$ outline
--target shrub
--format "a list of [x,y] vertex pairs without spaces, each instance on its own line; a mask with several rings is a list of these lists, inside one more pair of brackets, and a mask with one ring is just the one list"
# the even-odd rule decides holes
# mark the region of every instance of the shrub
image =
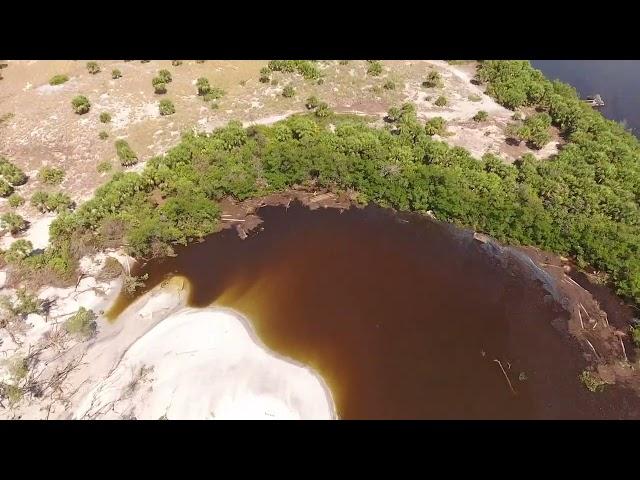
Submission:
[[630,328],[631,338],[633,342],[636,346],[640,348],[640,324],[636,325],[635,325]]
[[99,118],[101,123],[107,123],[111,121],[111,117],[110,113],[106,112],[102,112]]
[[473,102],[478,102],[482,100],[482,97],[479,95],[471,94],[473,95],[469,95],[468,99]]
[[442,87],[442,81],[441,76],[437,71],[433,70],[427,75],[427,79],[423,82],[422,86],[429,88],[433,88]]
[[135,291],[145,286],[145,282],[148,278],[148,273],[141,276],[137,276],[125,275],[123,283],[123,288],[126,293],[130,295],[134,295]]
[[175,109],[174,105],[170,100],[166,99],[161,101],[160,100],[159,107],[160,115],[167,116],[165,115],[170,115],[175,113]]
[[488,119],[488,114],[486,111],[480,110],[472,117],[474,121],[479,122],[480,122],[484,121]]
[[4,256],[5,260],[9,263],[15,263],[19,262],[25,258],[30,255],[33,250],[33,246],[31,242],[24,239],[20,239],[13,242],[8,249],[4,252]]
[[318,106],[315,112],[315,116],[322,118],[330,116],[333,113],[326,102],[321,102]]
[[64,171],[60,168],[56,167],[44,166],[38,173],[37,178],[43,183],[50,185],[59,185],[63,180],[65,175]]
[[23,205],[25,203],[25,199],[17,193],[14,193],[8,197],[8,203],[11,207],[16,208]]
[[279,84],[278,80],[274,78],[275,79],[272,79],[270,84],[273,86],[277,86]]
[[118,277],[122,274],[123,270],[121,263],[115,258],[110,256],[107,257],[104,265],[100,271],[98,275],[99,279],[110,280]]
[[31,204],[42,213],[55,211],[55,212],[60,213],[73,208],[74,204],[69,196],[61,192],[48,193],[41,191],[36,191],[31,198]]
[[517,121],[521,121],[522,119],[523,118],[521,113],[520,112],[516,112],[511,116],[512,120]]
[[240,85],[244,87],[245,85],[246,87],[247,80],[241,80],[239,83]]
[[384,83],[383,88],[387,90],[395,90],[396,86],[395,82],[391,80],[389,80]]
[[323,78],[319,78],[316,83],[318,84],[316,85],[323,85],[325,81]]
[[442,107],[447,105],[448,103],[447,98],[443,96],[439,96],[435,101],[434,104],[437,106]]
[[76,114],[84,114],[89,112],[91,105],[89,101],[85,96],[80,95],[72,98],[72,105],[73,109]]
[[307,109],[312,110],[316,108],[317,108],[320,103],[319,99],[314,96],[310,96],[312,97],[307,98],[305,105]]
[[159,82],[154,84],[154,93],[157,94],[165,94],[167,93],[166,84],[162,82]]
[[540,149],[550,141],[551,137],[549,130],[551,123],[551,118],[547,113],[543,112],[528,116],[520,127],[511,127],[509,131],[510,134],[515,134],[515,137],[530,144],[533,148]]
[[425,133],[430,136],[437,135],[435,134],[441,135],[444,133],[446,126],[446,122],[444,118],[440,117],[434,117],[430,119],[425,123]]
[[273,60],[268,63],[269,70],[274,71],[279,71],[291,73],[296,72],[301,75],[307,80],[320,78],[321,73],[313,61],[305,60]]
[[260,71],[260,76],[259,81],[262,83],[269,83],[270,79],[271,70],[267,67],[263,67]]
[[599,392],[603,391],[604,387],[606,386],[606,382],[601,379],[588,370],[584,370],[579,377],[580,380],[587,389],[592,392]]
[[163,83],[167,84],[172,82],[172,77],[171,73],[167,70],[163,69],[158,72],[158,78],[160,78],[161,79]]
[[140,60],[141,65],[142,64],[148,63],[151,61],[149,60]]
[[209,102],[207,101],[217,100],[221,98],[225,95],[226,92],[222,89],[218,87],[210,87],[208,92],[203,96],[203,100]]
[[69,79],[68,75],[64,74],[59,74],[54,76],[49,80],[49,84],[53,86],[63,84],[69,80]]
[[211,89],[208,79],[204,77],[199,77],[196,82],[196,86],[198,91],[198,95],[203,96],[209,93]]
[[76,313],[64,322],[64,328],[69,334],[76,335],[84,339],[94,336],[97,330],[96,316],[94,312],[83,307],[80,307]]
[[97,172],[100,173],[104,173],[108,172],[112,170],[112,165],[110,161],[104,160],[97,165]]
[[100,68],[98,63],[94,61],[89,61],[91,62],[87,62],[86,67],[89,73],[92,74],[96,74],[100,72]]
[[347,65],[349,62],[349,60],[340,60],[339,63],[339,65]]
[[4,179],[0,178],[0,197],[7,197],[12,194],[14,190],[12,186],[7,182]]
[[102,141],[103,140],[107,139],[109,135],[106,131],[103,130],[99,132],[99,137]]
[[136,164],[138,160],[137,156],[126,141],[122,139],[115,141],[115,146],[117,155],[120,160],[121,165],[127,167]]
[[183,61],[181,60],[172,60],[172,66],[179,66],[183,64]]
[[1,214],[0,219],[0,226],[4,229],[8,229],[12,235],[21,232],[27,228],[27,223],[22,216],[12,212]]
[[295,93],[295,89],[290,85],[288,85],[284,87],[282,91],[282,96],[288,98],[290,98],[294,96],[296,92]]
[[0,156],[0,176],[9,183],[14,186],[22,185],[27,182],[27,177],[22,170],[2,156]]
[[113,69],[111,73],[112,79],[118,79],[122,77],[122,74],[120,70],[118,69]]
[[205,63],[206,60],[196,60],[197,65],[198,64],[201,64]]
[[367,74],[371,76],[378,76],[382,74],[383,70],[382,64],[378,61],[370,61],[367,71]]

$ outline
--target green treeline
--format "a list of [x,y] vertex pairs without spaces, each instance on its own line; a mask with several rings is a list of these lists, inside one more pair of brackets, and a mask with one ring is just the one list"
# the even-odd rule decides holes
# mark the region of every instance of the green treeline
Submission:
[[87,243],[96,248],[124,243],[131,254],[141,257],[168,254],[173,243],[181,244],[216,231],[220,211],[215,202],[228,194],[240,200],[311,183],[337,191],[354,190],[360,200],[403,210],[432,211],[440,220],[454,222],[489,234],[505,242],[532,245],[576,257],[578,261],[606,271],[619,293],[640,303],[640,146],[637,139],[617,125],[581,103],[572,87],[556,82],[549,82],[526,61],[485,61],[479,67],[479,79],[488,84],[490,94],[509,107],[528,105],[541,107],[569,142],[554,159],[539,161],[527,154],[510,166],[491,154],[476,160],[466,150],[434,140],[409,105],[395,111],[389,128],[377,130],[356,119],[332,114],[329,121],[335,125],[334,133],[324,126],[329,123],[312,115],[295,116],[271,126],[253,126],[245,129],[236,121],[209,134],[184,134],[181,143],[163,156],[150,159],[142,173],[118,173],[73,213],[62,213],[50,228],[53,245],[40,262],[56,262],[57,269],[73,267],[73,260]]

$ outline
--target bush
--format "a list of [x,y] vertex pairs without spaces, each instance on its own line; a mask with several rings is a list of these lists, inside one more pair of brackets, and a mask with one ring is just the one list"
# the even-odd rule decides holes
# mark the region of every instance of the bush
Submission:
[[122,77],[122,74],[120,70],[118,69],[113,69],[111,73],[112,79],[118,79]]
[[160,78],[162,82],[163,83],[167,84],[172,82],[172,77],[171,73],[167,70],[163,69],[158,72],[158,78]]
[[111,121],[111,117],[110,113],[106,112],[102,112],[99,118],[101,123],[107,123]]
[[28,179],[22,170],[2,156],[0,156],[0,175],[3,179],[11,184],[11,185],[16,186],[22,185],[26,183]]
[[603,391],[606,384],[604,381],[591,372],[586,370],[580,374],[579,378],[583,385],[590,391],[594,393]]
[[60,192],[49,193],[41,191],[36,191],[31,198],[31,204],[42,213],[51,212],[55,212],[60,213],[72,209],[74,204],[69,196]]
[[0,224],[1,228],[9,230],[12,235],[21,232],[27,228],[27,223],[22,216],[19,215],[12,212],[1,214],[0,219]]
[[472,117],[473,120],[477,122],[481,122],[487,120],[488,118],[488,114],[486,111],[480,110]]
[[270,81],[270,77],[271,71],[268,67],[264,67],[260,70],[260,74],[259,81],[262,83],[269,83]]
[[198,91],[198,95],[203,96],[209,93],[211,89],[208,79],[204,77],[201,77],[197,79],[196,86]]
[[72,98],[72,105],[73,109],[76,114],[84,114],[89,112],[91,105],[89,101],[85,96],[80,95]]
[[183,64],[183,61],[181,60],[172,60],[172,66],[179,66]]
[[126,141],[122,139],[115,141],[115,146],[117,155],[120,160],[121,165],[127,167],[136,164],[138,160],[137,156]]
[[222,89],[218,87],[210,87],[208,92],[203,96],[203,100],[208,102],[209,101],[217,100],[221,98],[225,95],[226,92]]
[[8,197],[8,203],[11,207],[16,208],[23,205],[25,203],[25,199],[17,193],[14,193]]
[[321,102],[318,106],[315,112],[315,116],[322,118],[330,116],[333,113],[326,102]]
[[105,280],[110,280],[118,277],[122,274],[123,270],[121,263],[117,259],[110,256],[106,258],[105,263],[98,275],[99,278]]
[[39,171],[37,176],[38,180],[45,184],[52,185],[59,185],[63,180],[65,175],[64,171],[60,168],[56,167],[45,166]]
[[448,103],[447,98],[443,96],[439,96],[435,101],[434,104],[437,106],[442,107],[447,105]]
[[166,99],[159,102],[159,109],[160,115],[164,116],[173,114],[175,113],[175,109],[174,105],[170,100]]
[[99,132],[99,137],[102,141],[103,140],[107,139],[109,135],[106,131],[103,130]]
[[636,346],[640,348],[640,324],[636,325],[635,325],[630,328],[631,338],[633,342]]
[[316,85],[323,85],[325,81],[323,78],[319,78],[316,83],[318,84]]
[[91,62],[87,62],[86,67],[89,73],[92,74],[96,74],[100,72],[100,68],[98,63],[94,61],[89,61]]
[[19,262],[29,256],[33,250],[33,246],[31,242],[24,239],[20,239],[13,242],[8,249],[4,252],[4,256],[5,260],[9,263],[15,263]]
[[69,80],[69,79],[68,75],[64,74],[59,74],[54,76],[49,80],[49,84],[53,86],[63,84]]
[[339,63],[339,65],[347,65],[349,62],[349,60],[340,60]]
[[165,94],[167,93],[166,84],[162,82],[159,82],[154,84],[154,93],[157,94]]
[[0,178],[0,197],[7,197],[13,193],[14,191],[13,187],[7,182],[4,179]]
[[520,127],[511,127],[508,132],[520,140],[529,143],[533,148],[540,149],[550,141],[551,137],[549,130],[551,123],[551,118],[547,113],[543,112],[528,116]]
[[423,83],[422,85],[427,88],[433,88],[442,87],[443,85],[442,81],[441,76],[437,71],[433,70],[432,69],[427,76],[427,78]]
[[387,90],[395,90],[396,86],[395,82],[390,80],[389,80],[384,83],[383,88]]
[[441,135],[445,132],[446,126],[446,122],[444,118],[440,117],[434,117],[430,119],[425,123],[425,133],[430,136],[437,135],[435,134]]
[[76,313],[64,322],[64,327],[67,333],[78,336],[84,339],[94,336],[97,330],[96,316],[94,312],[83,307],[80,307]]
[[296,72],[308,80],[321,78],[321,73],[313,61],[305,60],[273,60],[268,63],[268,70],[285,72],[289,73]]
[[137,276],[125,275],[123,283],[123,288],[125,292],[129,295],[133,295],[137,290],[145,287],[145,282],[148,278],[148,273],[141,276]]
[[319,99],[314,96],[310,96],[312,97],[307,98],[305,105],[307,109],[312,110],[318,107],[320,103]]
[[382,64],[378,61],[371,61],[368,66],[367,73],[368,75],[373,76],[378,76],[382,74],[383,70]]
[[97,172],[100,173],[104,173],[108,172],[112,170],[112,165],[110,161],[104,160],[97,165]]
[[290,98],[294,96],[296,92],[295,93],[295,89],[290,85],[288,85],[284,87],[282,91],[282,96],[288,98]]

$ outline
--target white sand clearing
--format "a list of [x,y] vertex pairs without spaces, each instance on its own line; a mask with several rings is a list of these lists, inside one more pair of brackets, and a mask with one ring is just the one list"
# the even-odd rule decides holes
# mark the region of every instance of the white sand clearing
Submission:
[[329,392],[321,378],[310,370],[275,356],[257,342],[246,320],[230,310],[211,308],[201,309],[183,308],[168,316],[131,345],[114,370],[82,399],[75,410],[73,418],[204,419],[328,419],[335,418],[333,403]]

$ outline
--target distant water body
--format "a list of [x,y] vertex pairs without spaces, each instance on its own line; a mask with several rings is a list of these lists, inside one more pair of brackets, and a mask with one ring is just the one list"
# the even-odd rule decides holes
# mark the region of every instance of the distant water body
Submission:
[[635,136],[640,136],[640,60],[531,60],[532,65],[543,72],[550,80],[558,79],[575,87],[581,96],[600,94],[607,105],[599,110],[608,118],[625,124],[627,128],[631,128]]

